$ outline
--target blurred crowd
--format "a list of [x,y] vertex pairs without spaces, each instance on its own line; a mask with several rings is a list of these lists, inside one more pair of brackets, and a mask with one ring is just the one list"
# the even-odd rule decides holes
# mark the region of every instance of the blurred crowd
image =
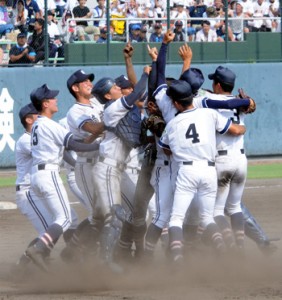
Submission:
[[[108,9],[106,5],[106,0],[98,0],[94,8],[90,8],[86,0],[48,0],[48,7],[45,9],[43,0],[0,0],[0,35],[3,46],[0,52],[0,60],[3,55],[5,49],[5,39],[12,40],[15,45],[9,49],[9,64],[16,64],[31,65],[45,60],[44,18],[47,11],[48,40],[49,58],[54,60],[63,61],[64,55],[64,44],[79,41],[90,41],[98,43],[106,43],[108,38],[112,41],[133,42],[162,42],[165,31],[169,28],[173,30],[175,34],[174,41],[212,42],[235,41],[244,41],[244,33],[261,31],[266,32],[281,32],[281,9],[278,0],[229,0],[227,8],[222,0],[170,0],[168,9],[166,0],[112,0]],[[107,24],[107,10],[110,15],[110,28]],[[225,23],[226,9],[229,19],[227,27]],[[166,24],[168,19],[171,24]]]

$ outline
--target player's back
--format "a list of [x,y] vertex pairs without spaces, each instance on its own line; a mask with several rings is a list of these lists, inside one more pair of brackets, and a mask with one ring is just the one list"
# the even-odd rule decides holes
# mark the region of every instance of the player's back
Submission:
[[168,125],[166,129],[168,135],[170,148],[173,153],[174,159],[178,162],[198,160],[204,160],[213,161],[215,160],[216,146],[216,129],[223,133],[228,129],[228,121],[220,116],[216,111],[209,109],[194,108],[183,112],[177,115]]

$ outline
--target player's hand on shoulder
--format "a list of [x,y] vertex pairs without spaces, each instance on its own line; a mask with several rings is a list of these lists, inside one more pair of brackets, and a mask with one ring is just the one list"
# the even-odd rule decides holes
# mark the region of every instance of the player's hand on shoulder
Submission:
[[169,28],[164,35],[163,43],[166,44],[168,44],[173,41],[173,40],[175,36],[175,35]]

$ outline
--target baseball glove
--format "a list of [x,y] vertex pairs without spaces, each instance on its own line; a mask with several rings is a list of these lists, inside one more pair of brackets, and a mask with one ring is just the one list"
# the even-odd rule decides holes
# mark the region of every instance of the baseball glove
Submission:
[[161,137],[163,131],[165,127],[165,123],[162,117],[161,116],[152,114],[152,115],[148,116],[150,117],[146,120],[146,126],[148,130],[149,130],[158,137]]
[[239,92],[238,97],[242,99],[249,99],[250,101],[250,105],[247,107],[242,107],[240,108],[240,112],[242,112],[246,114],[250,114],[254,112],[255,112],[256,108],[256,102],[249,96],[248,96],[242,88],[239,88],[238,91]]

